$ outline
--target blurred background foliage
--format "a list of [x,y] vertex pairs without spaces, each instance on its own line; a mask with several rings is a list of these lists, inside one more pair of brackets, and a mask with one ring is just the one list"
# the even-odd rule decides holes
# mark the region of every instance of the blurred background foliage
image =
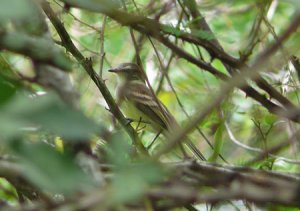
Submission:
[[[95,182],[105,187],[105,182],[94,181],[91,174],[75,162],[74,155],[61,145],[62,141],[77,142],[89,140],[99,160],[115,165],[115,175],[109,188],[111,200],[103,204],[103,208],[117,204],[115,208],[125,202],[130,202],[140,198],[150,185],[160,183],[170,173],[155,161],[141,160],[133,156],[136,152],[129,138],[108,110],[108,105],[96,86],[79,62],[72,57],[63,47],[58,33],[47,19],[50,32],[41,44],[45,44],[46,54],[48,49],[65,54],[65,58],[55,63],[64,67],[71,65],[71,71],[68,76],[79,99],[79,106],[69,106],[62,102],[62,97],[54,87],[34,82],[37,67],[35,59],[30,57],[27,50],[22,53],[7,49],[5,42],[11,42],[8,46],[17,47],[21,45],[19,40],[6,40],[4,35],[8,33],[19,33],[35,39],[43,36],[35,32],[40,30],[39,22],[30,22],[36,12],[28,1],[2,0],[0,8],[0,51],[0,126],[1,160],[12,162],[11,169],[3,173],[8,167],[1,163],[0,197],[5,203],[16,204],[23,200],[55,196],[57,201],[75,193],[94,190]],[[278,157],[270,157],[255,163],[252,167],[277,171],[299,172],[299,163],[293,162],[299,159],[299,144],[297,138],[291,138],[291,134],[298,129],[299,125],[271,113],[240,90],[234,89],[225,99],[198,127],[190,136],[193,141],[209,160],[218,163],[224,163],[219,154],[231,165],[243,165],[257,156],[259,152],[272,147],[290,138],[290,144],[276,152]],[[259,54],[283,32],[299,9],[298,1],[278,0],[269,1],[257,0],[197,0],[197,5],[216,37],[227,53],[237,58],[243,55],[248,55],[247,61],[250,65]],[[211,101],[224,83],[211,74],[180,58],[156,40],[152,40],[154,44],[155,50],[147,36],[133,31],[140,48],[140,56],[150,82],[159,99],[166,105],[183,127],[189,123],[190,117]],[[104,15],[73,7],[69,8],[62,1],[50,0],[50,5],[63,24],[75,45],[85,58],[90,58],[95,71],[99,74],[101,67],[101,45],[104,53],[102,78],[114,98],[118,79],[108,69],[124,62],[134,62],[136,54],[129,29]],[[181,7],[186,1],[170,1],[128,0],[126,3],[127,11],[156,19],[158,13],[163,12],[158,21],[189,33],[192,21],[185,17]],[[294,68],[285,57],[280,63],[270,67],[262,74],[267,81],[295,104],[299,105],[298,86],[299,82]],[[220,61],[211,57],[204,49],[172,37],[172,41],[189,53],[208,62],[223,73],[228,74]],[[299,34],[287,42],[292,54],[297,56]],[[143,143],[147,147],[156,135],[143,131],[139,134]],[[172,86],[163,75],[155,49],[165,66]],[[159,137],[150,151],[151,154],[161,147],[163,137]],[[36,190],[25,190],[19,187],[19,181],[27,180],[24,186],[34,186]],[[209,40],[211,35],[196,30],[195,34]],[[22,178],[8,180],[4,175],[17,174]],[[177,159],[169,156],[169,162]],[[131,166],[132,162],[137,162],[138,166]]]

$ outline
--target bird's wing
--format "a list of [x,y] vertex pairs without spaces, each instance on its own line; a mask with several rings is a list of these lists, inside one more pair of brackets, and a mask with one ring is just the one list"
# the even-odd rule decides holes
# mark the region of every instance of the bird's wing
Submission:
[[159,124],[162,128],[167,129],[171,126],[170,125],[174,118],[172,117],[170,113],[167,109],[159,100],[154,98],[151,92],[147,86],[142,82],[136,81],[134,81],[129,83],[126,87],[125,96],[128,100],[134,102],[136,107],[154,122]]
[[[136,108],[142,112],[154,122],[160,125],[162,129],[171,130],[176,130],[177,127],[179,127],[175,119],[163,104],[159,100],[154,98],[151,92],[147,86],[142,82],[137,81],[135,82],[130,82],[127,86],[123,87],[127,90],[124,90],[124,97],[131,101],[135,103]],[[202,160],[206,160],[202,153],[198,150],[196,146],[188,139],[187,141],[187,145],[190,149],[198,158]]]

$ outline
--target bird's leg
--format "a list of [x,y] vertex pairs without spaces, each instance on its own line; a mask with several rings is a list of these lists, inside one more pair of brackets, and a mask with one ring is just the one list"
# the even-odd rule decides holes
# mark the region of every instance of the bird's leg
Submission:
[[142,121],[142,117],[140,116],[138,123],[136,127],[136,131],[140,130],[139,129],[139,127]]
[[136,127],[136,131],[138,132],[142,130],[147,126],[145,125],[141,127],[140,126],[141,123],[147,123],[144,121],[142,121],[142,117],[140,117],[138,123]]
[[161,130],[160,130],[152,141],[147,148],[147,150],[150,150],[152,146],[161,133],[163,131]]

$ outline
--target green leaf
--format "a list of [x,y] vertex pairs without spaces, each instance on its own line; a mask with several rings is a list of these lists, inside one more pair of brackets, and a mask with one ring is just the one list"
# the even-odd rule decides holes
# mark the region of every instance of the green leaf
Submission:
[[170,25],[163,25],[162,28],[163,31],[167,33],[171,34],[178,37],[179,36],[182,34],[181,30],[174,27]]
[[129,144],[124,141],[125,137],[120,133],[114,134],[110,143],[109,144],[110,149],[110,153],[108,153],[108,159],[116,166],[115,171],[115,176],[113,177],[111,191],[112,189],[112,196],[111,200],[115,203],[123,203],[132,201],[137,200],[140,196],[147,191],[149,186],[158,182],[162,181],[163,177],[166,175],[166,171],[159,165],[161,164],[151,161],[144,160],[141,162],[137,161],[133,163],[130,159],[130,148]]
[[207,40],[210,41],[208,40],[213,40],[215,38],[213,34],[209,31],[203,30],[194,30],[192,31],[192,35],[193,35],[201,39]]
[[107,153],[107,157],[109,161],[115,165],[120,167],[124,166],[129,165],[130,161],[130,155],[129,157],[130,152],[130,148],[129,141],[128,137],[124,134],[119,132],[112,134],[112,136],[111,140],[108,144]]
[[21,158],[20,161],[23,165],[23,170],[24,174],[32,183],[36,185],[42,189],[48,190],[54,193],[59,193],[70,194],[75,191],[84,190],[92,187],[93,185],[92,179],[83,172],[66,153],[62,154],[58,152],[53,148],[43,143],[36,143],[36,144],[25,142],[21,141],[15,141],[11,142],[10,146],[13,151]]
[[19,86],[17,83],[11,80],[10,80],[4,76],[0,74],[0,106],[6,102],[10,99],[15,95],[17,90]]
[[[124,28],[116,28],[118,29],[113,29],[112,33],[109,35],[109,39],[106,40],[104,47],[105,52],[112,53],[110,54],[116,55],[120,52],[123,47],[124,49],[124,45],[128,44],[123,40],[126,40],[126,38],[124,38],[124,34],[125,32]],[[129,55],[130,56],[131,56],[131,52],[130,54],[131,49],[129,48],[128,47],[127,51]],[[130,58],[129,56],[128,60]]]
[[0,178],[0,198],[3,199],[11,204],[16,204],[18,201],[18,197],[15,189],[6,179],[2,178]]
[[214,136],[214,150],[212,155],[209,159],[209,161],[216,161],[216,158],[217,160],[219,154],[221,154],[221,150],[222,150],[224,142],[223,138],[223,134],[225,127],[223,122],[221,122],[218,127]]
[[34,37],[30,36],[26,33],[16,32],[8,32],[10,33],[0,34],[0,43],[1,47],[10,51],[14,52],[30,57],[35,60],[48,63],[60,68],[63,71],[67,71],[67,72],[71,71],[71,62],[69,58],[54,44],[52,40],[47,37]]
[[0,54],[0,75],[5,77],[12,78],[16,78],[17,76],[17,75],[14,70],[5,58],[5,57]]
[[149,186],[161,181],[165,175],[165,173],[161,167],[158,163],[150,162],[144,162],[136,164],[128,165],[119,168],[112,182],[113,200],[117,203],[121,203],[133,201],[138,199],[143,196],[143,194],[147,191]]
[[74,5],[77,7],[81,8],[86,9],[97,12],[101,12],[106,13],[111,12],[116,9],[120,8],[120,1],[114,0],[83,0],[85,1],[79,0],[65,0],[64,2],[71,4],[69,5]]
[[21,0],[23,1],[17,0],[1,0],[0,13],[0,21],[6,21],[10,19],[23,19],[29,17],[31,17],[30,16],[32,12],[32,8],[28,1],[26,0]]
[[28,96],[20,94],[18,95],[3,107],[0,111],[1,118],[0,121],[0,130],[5,137],[13,137],[22,133],[21,127],[34,127],[42,129],[72,140],[80,140],[85,139],[94,133],[101,130],[101,126],[99,126],[85,116],[81,111],[70,108],[60,101],[56,95],[50,93],[43,96]]

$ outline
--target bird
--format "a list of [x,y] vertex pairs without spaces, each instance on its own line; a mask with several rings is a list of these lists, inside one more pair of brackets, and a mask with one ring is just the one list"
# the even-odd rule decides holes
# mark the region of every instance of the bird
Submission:
[[[138,65],[134,63],[122,63],[116,67],[108,70],[109,72],[116,73],[120,80],[117,87],[117,104],[119,104],[126,117],[130,119],[130,122],[134,124],[137,129],[142,129],[157,133],[159,135],[161,132],[164,136],[168,137],[176,130],[180,129],[179,125],[174,117],[167,108],[153,93],[146,84],[146,76],[142,69]],[[202,160],[206,160],[203,154],[199,150],[192,142],[191,140],[186,137],[184,142],[187,146],[198,159]]]

